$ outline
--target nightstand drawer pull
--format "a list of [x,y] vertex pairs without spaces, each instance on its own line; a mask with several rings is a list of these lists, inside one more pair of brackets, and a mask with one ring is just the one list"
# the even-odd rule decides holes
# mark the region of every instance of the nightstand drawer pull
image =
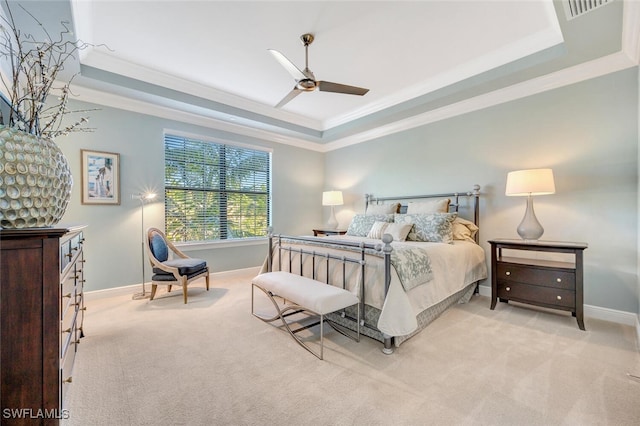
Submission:
[[560,282],[561,284],[562,280],[561,278],[557,278],[556,280],[559,284]]
[[512,289],[510,287],[506,287],[506,291],[510,291]]
[[557,300],[562,300],[562,298],[559,294],[557,297]]
[[511,274],[511,272],[510,271],[506,271],[505,274],[505,275],[510,276]]

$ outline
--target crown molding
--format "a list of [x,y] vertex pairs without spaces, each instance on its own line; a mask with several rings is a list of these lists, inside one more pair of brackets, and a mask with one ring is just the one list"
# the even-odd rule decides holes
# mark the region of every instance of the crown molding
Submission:
[[186,111],[178,108],[159,105],[151,102],[139,100],[87,87],[80,86],[76,84],[73,91],[73,98],[79,101],[88,102],[108,107],[129,111],[200,126],[213,129],[287,145],[318,152],[324,151],[322,145],[311,141],[306,141],[298,137],[294,137],[266,130],[233,123],[202,114]]
[[324,130],[320,121],[283,110],[276,110],[272,107],[237,95],[177,76],[139,65],[119,58],[92,47],[89,52],[83,52],[82,64],[112,73],[191,95],[207,99],[233,107],[312,129],[318,131]]
[[508,102],[583,81],[632,67],[636,65],[623,51],[571,67],[498,90],[481,95],[383,126],[345,138],[339,139],[325,145],[325,152],[331,151],[421,126],[449,118]]
[[515,100],[583,81],[632,67],[637,65],[637,60],[633,60],[626,52],[621,51],[616,53],[517,84],[430,111],[324,144],[319,141],[313,141],[276,132],[233,123],[202,114],[183,110],[175,107],[161,106],[150,102],[132,99],[127,97],[76,85],[74,87],[75,98],[82,101],[155,116],[269,141],[324,153],[361,143],[442,120]]

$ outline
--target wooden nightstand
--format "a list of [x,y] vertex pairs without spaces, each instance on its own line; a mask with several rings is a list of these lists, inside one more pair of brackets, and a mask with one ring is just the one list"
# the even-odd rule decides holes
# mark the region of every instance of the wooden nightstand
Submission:
[[321,236],[338,235],[342,235],[346,234],[347,230],[343,229],[325,229],[320,228],[316,229],[313,229],[314,236]]
[[[491,309],[495,308],[497,300],[506,303],[510,300],[550,308],[570,311],[576,319],[580,329],[585,330],[583,318],[583,251],[589,246],[585,243],[572,242],[535,241],[529,242],[522,240],[496,239],[489,241],[491,248],[492,292]],[[574,262],[564,262],[518,257],[507,257],[502,254],[502,249],[556,253],[567,253],[573,255]]]

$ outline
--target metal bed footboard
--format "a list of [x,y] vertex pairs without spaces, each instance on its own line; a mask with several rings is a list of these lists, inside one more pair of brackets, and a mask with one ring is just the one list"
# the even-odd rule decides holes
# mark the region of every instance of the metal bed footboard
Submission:
[[[359,321],[359,325],[381,333],[375,324],[368,324],[365,320],[365,278],[366,254],[384,257],[385,273],[385,295],[387,294],[391,280],[391,256],[392,248],[390,244],[392,240],[391,235],[385,235],[382,240],[382,244],[372,244],[343,241],[330,240],[325,237],[300,237],[280,235],[276,235],[269,232],[268,245],[267,272],[273,272],[274,251],[278,249],[278,270],[292,272],[294,265],[298,264],[300,276],[304,274],[303,267],[305,260],[311,259],[311,279],[317,279],[316,269],[323,261],[326,272],[325,283],[340,286],[345,290],[347,285],[346,272],[346,263],[359,264],[360,275],[358,281],[358,289],[360,300],[358,318],[354,318],[344,310],[339,315],[355,323]],[[302,243],[307,242],[320,243],[328,249],[341,249],[348,248],[354,251],[355,257],[340,256],[323,251],[321,246],[316,250],[287,246],[288,242],[295,243]],[[330,267],[332,261],[342,264],[342,283],[330,282]],[[383,353],[393,353],[393,336],[388,336],[383,333],[384,339]]]
[[[364,285],[365,281],[364,272],[364,260],[365,250],[374,249],[380,257],[384,257],[385,289],[385,298],[391,282],[391,269],[392,237],[387,234],[382,237],[382,244],[355,243],[357,242],[331,240],[326,237],[296,237],[271,234],[273,230],[269,229],[268,270],[272,270],[274,242],[279,250],[283,239],[299,242],[320,242],[331,246],[336,249],[347,247],[356,248],[360,251],[360,258],[362,262],[362,302],[360,306],[361,326],[382,334],[384,346],[382,350],[386,354],[392,354],[395,336],[389,336],[379,330],[375,324],[367,324],[365,320]],[[472,191],[464,191],[447,193],[409,196],[376,197],[372,194],[365,194],[365,212],[368,205],[383,203],[390,201],[397,201],[401,203],[400,213],[406,213],[407,209],[405,201],[427,199],[450,198],[449,211],[459,213],[461,207],[466,207],[468,219],[473,221],[475,225],[479,226],[480,218],[479,200],[480,196],[480,185],[474,184]],[[310,250],[299,255],[326,257],[324,254]],[[479,244],[479,230],[475,235],[475,241]],[[467,205],[461,204],[461,199],[468,201]],[[279,258],[281,262],[283,252],[279,252]],[[350,315],[348,319],[355,321]],[[475,292],[478,292],[477,282]],[[281,269],[281,263],[277,266]]]

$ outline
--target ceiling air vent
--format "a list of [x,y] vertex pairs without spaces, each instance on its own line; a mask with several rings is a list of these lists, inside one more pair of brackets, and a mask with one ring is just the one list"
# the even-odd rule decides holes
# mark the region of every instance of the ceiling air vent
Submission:
[[582,15],[613,1],[614,0],[564,0],[564,6],[566,13],[567,19],[570,20],[577,17]]

